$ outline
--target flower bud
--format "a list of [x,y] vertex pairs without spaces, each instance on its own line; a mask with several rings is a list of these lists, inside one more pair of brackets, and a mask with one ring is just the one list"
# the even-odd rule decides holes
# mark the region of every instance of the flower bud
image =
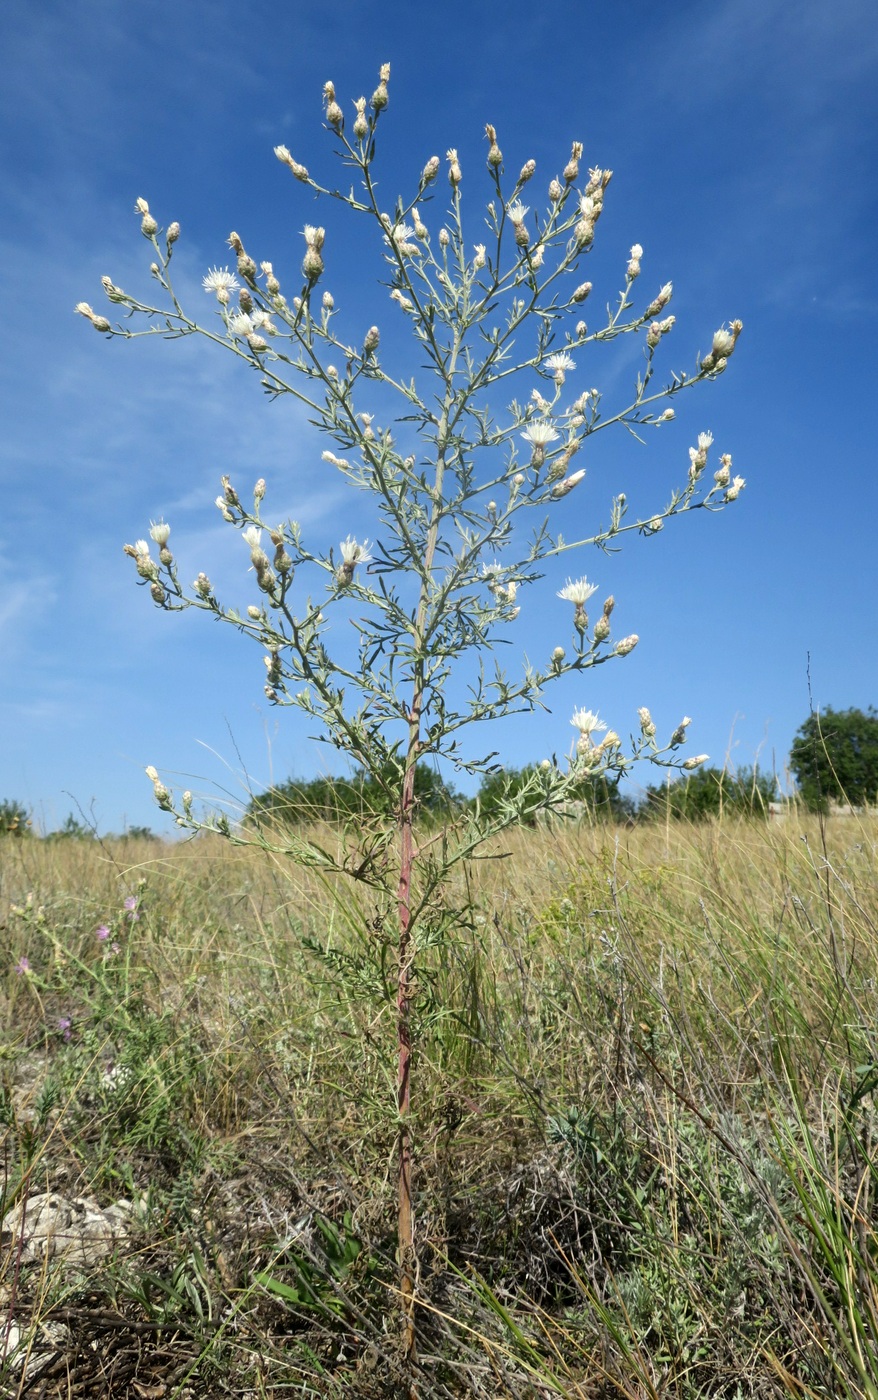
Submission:
[[441,247],[446,248],[450,242],[450,236],[446,228],[441,228],[439,234],[439,242]]
[[153,784],[159,780],[159,776],[158,772],[154,766],[150,765],[144,769],[146,775]]
[[703,764],[708,761],[710,755],[702,754],[697,756],[686,759],[682,766],[684,770],[691,771],[699,767]]
[[562,196],[563,192],[562,186],[557,178],[553,178],[550,182],[548,189],[548,196],[551,202],[555,203],[559,202]]
[[309,281],[314,282],[320,277],[324,270],[324,263],[319,251],[315,248],[309,246],[303,260],[302,269],[305,276]]
[[456,149],[450,148],[447,153],[447,159],[449,163],[449,170],[448,174],[449,182],[454,190],[456,189],[462,181],[462,173]]
[[525,163],[520,172],[518,182],[520,186],[532,178],[536,169],[536,160],[530,159]]
[[365,114],[366,104],[366,97],[361,97],[355,100],[355,106],[357,114],[353,126],[354,135],[360,140],[364,140],[368,133],[368,121]]
[[592,282],[585,282],[576,287],[573,293],[571,300],[575,303],[580,303],[586,300],[591,292],[593,287]]
[[655,738],[655,724],[651,715],[645,705],[641,705],[640,709],[637,712],[637,717],[640,721],[640,731],[646,740]]
[[262,611],[256,605],[248,605],[247,610],[247,614],[252,620],[257,621],[262,617]]
[[364,357],[374,353],[378,348],[380,340],[380,333],[378,327],[373,325],[367,332],[363,344],[363,353]]
[[169,226],[166,233],[166,238],[168,245],[171,245],[177,241],[180,235],[180,224],[174,220]]
[[673,290],[673,284],[669,282],[662,287],[658,295],[650,304],[644,313],[646,317],[654,317],[667,305],[671,298]]
[[489,168],[497,169],[502,165],[503,157],[497,141],[495,128],[491,124],[487,124],[485,129],[487,137],[489,141],[489,151],[487,157],[487,163]]
[[565,496],[579,484],[584,478],[587,472],[583,469],[573,473],[568,477],[563,480],[556,483],[552,488],[551,494],[554,499],[559,499]]
[[606,616],[602,615],[595,624],[593,631],[594,640],[599,643],[604,641],[610,636],[610,624]]
[[685,716],[673,733],[670,740],[670,746],[675,747],[680,745],[686,741],[686,730],[691,723],[691,717]]
[[154,781],[154,797],[160,807],[165,810],[170,810],[171,803],[170,800],[170,793],[166,786],[159,780]]
[[423,170],[421,178],[421,183],[425,185],[432,182],[437,176],[440,166],[440,160],[438,156],[433,156],[427,162]]
[[563,178],[566,184],[571,184],[577,179],[579,172],[579,161],[583,152],[583,146],[581,142],[573,142],[572,146],[571,157],[563,172]]
[[166,599],[166,593],[161,583],[157,581],[153,581],[150,586],[150,592],[154,602],[158,605],[162,605]]
[[208,576],[204,572],[200,572],[193,584],[193,589],[203,598],[208,598],[212,592],[212,586]]
[[639,636],[636,634],[631,634],[616,644],[615,650],[614,654],[622,656],[628,655],[635,648],[639,641]]

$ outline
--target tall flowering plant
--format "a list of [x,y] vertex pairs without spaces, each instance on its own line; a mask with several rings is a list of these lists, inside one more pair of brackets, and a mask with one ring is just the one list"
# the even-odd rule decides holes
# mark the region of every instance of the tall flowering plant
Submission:
[[[549,561],[590,544],[604,549],[627,533],[655,534],[672,518],[699,510],[716,511],[735,501],[744,485],[727,454],[708,472],[712,436],[700,433],[665,507],[632,519],[623,493],[612,498],[606,527],[571,541],[561,535],[566,499],[584,481],[591,438],[619,424],[637,435],[669,423],[676,396],[725,372],[742,328],[738,320],[717,330],[692,371],[657,377],[659,356],[674,326],[671,282],[646,299],[636,296],[644,249],[633,244],[615,304],[591,326],[583,318],[593,287],[581,271],[596,238],[612,171],[581,168],[583,145],[574,141],[567,163],[531,209],[535,161],[508,178],[494,126],[486,125],[489,198],[485,242],[473,243],[463,224],[462,165],[455,149],[431,158],[391,209],[379,197],[374,175],[376,130],[388,104],[389,64],[370,99],[357,98],[349,131],[332,82],[323,89],[325,124],[342,160],[359,178],[348,194],[323,184],[281,144],[274,152],[299,185],[373,227],[386,267],[389,311],[417,342],[419,373],[395,368],[382,346],[397,339],[375,324],[351,338],[326,282],[331,242],[324,227],[305,224],[302,268],[289,274],[251,256],[237,232],[228,236],[237,266],[212,268],[202,281],[216,314],[203,326],[181,305],[170,272],[180,225],[161,230],[145,199],[136,201],[141,231],[155,255],[150,269],[162,304],[141,300],[103,278],[105,295],[126,317],[118,324],[81,302],[75,309],[108,337],[201,335],[255,368],[268,392],[300,400],[328,444],[323,461],[372,500],[381,526],[375,543],[349,535],[327,554],[309,549],[295,520],[277,523],[266,514],[267,483],[259,479],[246,501],[225,475],[216,504],[225,522],[242,533],[259,597],[240,611],[223,604],[203,571],[185,588],[162,521],[125,550],[156,605],[169,612],[195,607],[240,629],[264,650],[265,694],[272,705],[297,707],[316,720],[324,737],[379,782],[391,817],[349,837],[349,848],[337,859],[304,835],[289,836],[287,848],[298,858],[365,882],[395,915],[399,1264],[406,1350],[413,1355],[416,1243],[412,1188],[411,1074],[418,952],[442,923],[437,897],[451,868],[527,810],[561,808],[585,777],[620,774],[641,756],[669,767],[695,768],[706,756],[682,759],[688,717],[662,745],[645,707],[630,752],[590,708],[574,711],[575,744],[565,764],[547,760],[501,804],[456,815],[440,833],[416,833],[415,771],[419,761],[442,761],[470,774],[485,774],[496,755],[473,751],[471,727],[535,708],[558,680],[631,653],[639,638],[614,635],[612,596],[590,617],[596,583],[571,576],[556,596],[571,608],[569,641],[512,675],[486,658],[508,632]],[[582,388],[578,368],[594,346],[627,334],[639,338],[643,360],[626,401],[608,406],[598,388]],[[197,817],[188,791],[177,799],[150,766],[157,801],[185,829],[217,828],[235,841],[267,841],[265,833],[231,826],[226,816]],[[333,645],[333,622],[352,620],[359,636],[355,662]],[[498,396],[511,400],[498,418],[489,406]],[[378,421],[390,396],[400,410]],[[447,203],[437,198],[445,172]]]

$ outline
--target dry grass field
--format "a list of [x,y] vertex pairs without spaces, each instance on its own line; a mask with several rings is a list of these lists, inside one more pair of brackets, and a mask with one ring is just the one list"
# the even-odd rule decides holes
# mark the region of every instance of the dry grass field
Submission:
[[[446,899],[454,934],[427,940],[419,955],[414,1111],[418,1254],[418,1397],[663,1397],[833,1396],[878,1398],[878,1262],[874,1221],[878,1069],[878,820],[792,816],[788,820],[517,831],[463,869]],[[2,1236],[0,1248],[0,1375],[10,1396],[408,1396],[395,1327],[395,1023],[392,915],[361,885],[336,886],[278,856],[204,839],[181,843],[0,840]],[[27,1204],[46,1194],[99,1209],[121,1202],[124,1222],[99,1259],[29,1246]]]

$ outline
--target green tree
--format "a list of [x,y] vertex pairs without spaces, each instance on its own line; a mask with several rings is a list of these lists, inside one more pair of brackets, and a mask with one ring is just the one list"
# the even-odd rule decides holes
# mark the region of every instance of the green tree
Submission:
[[[248,817],[287,826],[305,826],[316,821],[343,822],[355,817],[387,816],[391,812],[394,799],[395,774],[388,770],[373,774],[358,773],[352,777],[320,777],[309,780],[290,779],[255,797],[248,806]],[[414,781],[414,801],[417,813],[423,819],[436,819],[450,814],[460,803],[459,797],[432,766],[422,762],[416,766]]]
[[674,819],[695,821],[724,814],[767,816],[768,804],[778,796],[775,776],[764,773],[756,766],[749,769],[740,767],[735,773],[713,767],[704,768],[670,783],[647,788],[640,812],[644,817],[666,819],[669,814]]
[[0,800],[0,836],[9,835],[21,837],[30,831],[30,820],[26,809],[23,804],[13,799]]
[[823,713],[813,712],[796,733],[791,750],[790,766],[803,800],[811,810],[827,810],[831,802],[847,802],[857,807],[875,803],[878,798],[878,713],[873,706],[865,711],[855,708],[839,711],[827,707]]

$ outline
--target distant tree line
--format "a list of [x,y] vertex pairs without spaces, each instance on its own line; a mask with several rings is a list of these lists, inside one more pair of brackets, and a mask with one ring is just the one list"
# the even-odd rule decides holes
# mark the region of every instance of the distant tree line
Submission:
[[[672,780],[669,784],[648,788],[639,803],[606,777],[583,781],[558,817],[614,822],[667,818],[696,820],[725,813],[765,816],[777,792],[775,779],[756,768],[730,774],[711,767]],[[316,820],[334,822],[360,818],[387,812],[385,791],[380,783],[363,775],[350,778],[293,779],[272,788],[250,801],[247,818],[282,825],[305,825]],[[476,796],[466,798],[447,783],[428,764],[418,764],[414,789],[420,819],[428,823],[439,820],[450,811],[478,806],[487,817],[495,816],[512,801],[522,805],[521,824],[533,826],[544,819],[535,765],[497,771],[484,776]]]
[[[601,778],[583,781],[565,815],[606,821],[697,820],[725,815],[765,816],[779,795],[776,777],[755,766],[732,771],[715,767],[702,768],[646,789],[639,801],[619,791],[618,782]],[[799,800],[811,811],[828,811],[834,803],[858,808],[878,804],[878,712],[875,708],[838,710],[829,708],[811,714],[796,733],[788,765],[797,784]],[[395,787],[392,773],[289,780],[251,799],[246,819],[301,826],[314,821],[338,822],[387,813]],[[540,818],[536,766],[498,770],[485,776],[475,797],[464,797],[429,764],[419,763],[415,775],[415,798],[420,819],[428,824],[476,803],[491,816],[511,800],[521,800],[523,824],[534,825]],[[22,838],[32,834],[30,816],[24,804],[13,799],[0,800],[0,837]],[[71,815],[46,840],[95,840],[96,829]],[[150,827],[132,826],[123,834],[126,839],[155,839]]]

